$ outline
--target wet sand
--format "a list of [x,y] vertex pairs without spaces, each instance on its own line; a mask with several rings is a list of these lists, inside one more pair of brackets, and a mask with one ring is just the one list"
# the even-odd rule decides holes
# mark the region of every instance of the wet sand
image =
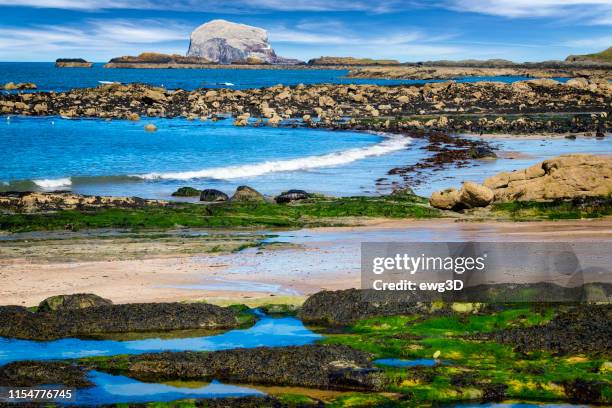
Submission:
[[50,259],[40,254],[0,260],[0,304],[35,305],[48,296],[60,294],[92,292],[112,300],[116,303],[141,302],[188,301],[205,300],[218,303],[268,303],[297,302],[303,297],[321,290],[335,290],[360,286],[360,242],[497,241],[560,241],[593,242],[612,241],[612,219],[514,223],[508,222],[466,222],[439,219],[422,221],[410,220],[371,220],[365,226],[309,229],[282,232],[270,242],[283,242],[291,244],[272,249],[251,248],[232,254],[192,254],[178,253],[174,256],[167,252],[157,258],[153,252],[145,259],[121,259],[122,244],[119,239],[116,245],[117,259],[69,262]]

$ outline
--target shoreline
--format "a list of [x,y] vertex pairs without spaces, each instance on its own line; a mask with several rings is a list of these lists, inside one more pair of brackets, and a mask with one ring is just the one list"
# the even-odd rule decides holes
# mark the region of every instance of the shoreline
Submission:
[[[13,304],[31,306],[52,295],[93,292],[116,303],[206,301],[213,303],[275,303],[281,300],[300,301],[305,296],[323,290],[335,290],[359,287],[359,271],[348,267],[342,267],[342,262],[352,265],[356,260],[351,257],[352,246],[366,235],[371,239],[373,235],[383,240],[395,240],[398,233],[428,234],[429,239],[446,240],[455,235],[463,239],[523,241],[561,241],[569,239],[582,242],[612,240],[612,217],[597,220],[517,222],[458,222],[446,219],[430,220],[397,220],[379,219],[371,220],[363,227],[327,227],[290,231],[289,235],[298,237],[294,246],[270,250],[265,249],[217,255],[207,254],[155,257],[144,259],[79,262],[52,262],[38,260],[30,254],[27,258],[4,261],[0,264],[0,276],[4,283],[0,295],[1,305]],[[235,284],[237,290],[228,290],[227,286],[215,289],[220,279],[230,285]],[[292,269],[291,264],[305,262],[304,269]],[[284,288],[297,291],[294,296],[282,291]],[[327,264],[326,259],[335,259],[336,265]],[[250,285],[263,290],[244,290]],[[310,263],[316,258],[320,267]],[[299,236],[309,237],[301,243]],[[119,241],[118,248],[124,245]]]

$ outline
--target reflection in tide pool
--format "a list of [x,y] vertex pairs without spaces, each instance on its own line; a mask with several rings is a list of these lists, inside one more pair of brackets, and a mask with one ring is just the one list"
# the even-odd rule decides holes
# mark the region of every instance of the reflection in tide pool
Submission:
[[321,335],[315,333],[305,327],[300,320],[291,317],[277,318],[263,317],[253,326],[247,329],[232,330],[221,334],[203,337],[166,339],[154,338],[149,339],[125,341],[107,340],[87,340],[71,338],[49,341],[37,341],[0,338],[0,364],[23,360],[43,360],[77,358],[96,356],[108,356],[122,354],[138,354],[167,351],[210,351],[240,348],[295,346],[310,344],[319,339]]
[[128,377],[108,374],[92,370],[89,375],[95,386],[90,388],[77,390],[75,404],[84,405],[94,404],[127,403],[164,402],[190,398],[210,398],[233,397],[260,395],[266,395],[262,391],[247,387],[223,384],[217,381],[213,381],[207,384],[187,383],[182,384],[146,383]]

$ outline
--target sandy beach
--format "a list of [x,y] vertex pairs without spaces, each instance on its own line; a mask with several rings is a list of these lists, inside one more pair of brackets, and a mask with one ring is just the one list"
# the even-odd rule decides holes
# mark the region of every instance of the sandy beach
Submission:
[[[65,261],[47,256],[44,252],[32,251],[21,256],[0,260],[0,277],[3,283],[0,293],[0,304],[33,306],[50,295],[92,292],[118,303],[140,302],[189,301],[205,300],[218,303],[263,302],[275,303],[280,300],[297,302],[303,297],[321,290],[335,290],[360,286],[359,249],[361,242],[494,241],[547,241],[598,242],[612,240],[612,219],[545,222],[465,222],[449,220],[371,220],[365,226],[309,229],[282,232],[270,241],[285,244],[248,248],[238,252],[215,254],[171,251],[173,243],[155,244],[168,246],[165,251],[158,249],[135,259],[126,252],[111,259]],[[105,252],[115,246],[119,255],[126,244],[120,240],[104,239]],[[81,241],[77,246],[95,251],[96,237]],[[54,240],[54,246],[75,245],[71,240]],[[6,240],[0,244],[3,251],[10,251],[14,243]]]

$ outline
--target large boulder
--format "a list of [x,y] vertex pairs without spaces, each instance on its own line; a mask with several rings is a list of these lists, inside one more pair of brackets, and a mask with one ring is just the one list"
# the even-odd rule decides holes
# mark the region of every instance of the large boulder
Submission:
[[277,56],[268,41],[267,31],[258,27],[235,23],[220,19],[207,22],[195,29],[190,36],[190,45],[187,53],[187,57],[200,57],[220,64],[245,63],[256,60],[266,63],[294,63],[298,61],[285,59]]
[[231,201],[236,202],[261,202],[265,201],[264,196],[256,190],[250,187],[246,186],[239,186],[234,194],[231,198]]
[[92,307],[105,306],[112,305],[112,301],[93,294],[82,293],[84,294],[61,295],[53,296],[41,301],[38,307],[38,311],[43,312],[62,310],[67,310],[82,309]]
[[275,201],[280,204],[284,203],[288,203],[294,201],[302,200],[310,198],[312,195],[303,190],[292,189],[285,192],[283,192],[279,195],[275,197]]
[[493,191],[488,187],[467,181],[463,183],[463,186],[459,194],[459,202],[464,208],[484,207],[488,205],[493,201],[494,195]]
[[456,207],[459,201],[460,194],[455,188],[450,188],[442,191],[434,192],[431,196],[430,200],[430,205],[436,208],[447,210],[450,210]]
[[214,189],[205,189],[201,191],[200,197],[200,201],[209,202],[219,202],[226,201],[229,199],[228,195],[224,193],[221,191]]
[[494,202],[528,201],[543,201],[559,199],[571,199],[589,197],[607,196],[612,194],[612,157],[581,154],[559,156],[528,168],[511,172],[504,172],[485,180],[484,185],[494,190]]

